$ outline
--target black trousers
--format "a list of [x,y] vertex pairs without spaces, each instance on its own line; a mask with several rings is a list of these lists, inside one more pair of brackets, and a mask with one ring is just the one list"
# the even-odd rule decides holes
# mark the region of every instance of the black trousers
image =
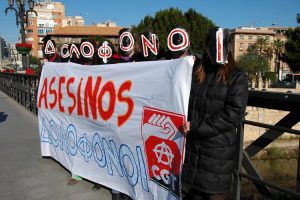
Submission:
[[190,189],[188,195],[182,199],[185,200],[225,200],[226,194],[226,193],[215,194],[211,194],[202,192],[195,189]]

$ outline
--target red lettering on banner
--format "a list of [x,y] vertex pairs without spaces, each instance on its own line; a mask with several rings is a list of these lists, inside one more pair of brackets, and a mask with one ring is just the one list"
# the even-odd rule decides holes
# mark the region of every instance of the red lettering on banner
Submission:
[[[107,82],[102,88],[98,98],[98,107],[99,113],[101,117],[104,121],[108,121],[111,117],[113,114],[115,109],[116,99],[116,91],[113,82]],[[109,94],[109,101],[108,108],[105,110],[103,107],[102,100],[106,92],[107,93]]]
[[56,90],[52,88],[52,86],[55,82],[55,79],[57,78],[53,77],[50,82],[49,89],[50,96],[51,95],[55,96],[54,97],[54,99],[52,103],[49,103],[50,109],[53,109],[55,106],[57,102],[57,95]]
[[69,97],[73,100],[73,105],[68,107],[68,111],[70,115],[71,115],[76,106],[76,98],[74,94],[70,91],[70,85],[74,83],[75,79],[76,78],[72,77],[67,81],[67,93]]
[[[96,82],[95,87],[93,87],[93,82],[92,76],[89,76],[86,85],[84,95],[85,114],[85,117],[88,118],[89,118],[89,108],[87,107],[91,106],[90,107],[94,121],[95,120],[97,119],[96,107],[96,103],[97,95],[100,85],[102,78],[98,76]],[[89,102],[89,105],[88,104]]]
[[78,116],[82,116],[83,114],[82,108],[81,97],[81,87],[83,78],[81,78],[80,81],[77,91],[77,114]]
[[128,108],[128,109],[126,113],[122,115],[118,115],[118,118],[117,123],[118,127],[122,126],[130,117],[133,111],[134,107],[134,101],[129,97],[125,97],[123,96],[123,92],[128,91],[130,91],[132,83],[131,81],[125,81],[120,87],[118,93],[118,100],[127,104]]
[[39,97],[38,104],[38,108],[42,107],[41,106],[42,101],[44,98],[44,104],[46,109],[48,109],[47,97],[47,93],[48,81],[47,76],[44,80],[41,93]]
[[[118,127],[122,126],[130,117],[133,111],[134,107],[134,101],[123,93],[131,90],[132,82],[128,80],[122,83],[117,91],[113,81],[108,81],[101,88],[102,77],[100,76],[95,77],[89,76],[85,82],[82,77],[80,79],[78,83],[75,77],[71,77],[67,79],[64,75],[60,77],[52,77],[50,82],[48,86],[48,78],[46,77],[43,81],[43,85],[39,96],[38,103],[38,108],[40,108],[43,102],[45,108],[48,109],[48,105],[51,110],[55,108],[58,103],[58,110],[64,114],[66,108],[68,113],[68,114],[72,115],[77,108],[77,115],[82,117],[83,113],[86,118],[90,118],[90,111],[92,116],[93,120],[97,120],[98,116],[104,121],[108,121],[114,114],[117,102],[126,104],[127,108],[124,114],[117,115],[117,123]],[[63,103],[69,98],[71,103],[68,103],[68,107],[65,108]],[[48,92],[53,97],[53,101],[48,103]],[[83,93],[84,97],[82,99],[82,83],[84,83],[84,89]],[[75,81],[78,84],[74,85]],[[83,105],[85,110],[83,112]]]
[[59,110],[60,112],[64,112],[64,108],[61,103],[62,103],[62,96],[63,98],[62,93],[62,89],[61,91],[62,87],[62,84],[65,83],[65,77],[63,76],[61,77],[59,77],[58,92],[58,102]]

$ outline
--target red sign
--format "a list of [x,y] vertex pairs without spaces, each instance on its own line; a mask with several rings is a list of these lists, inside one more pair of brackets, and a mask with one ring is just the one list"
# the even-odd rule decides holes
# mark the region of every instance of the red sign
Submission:
[[152,108],[145,107],[143,111],[142,135],[143,137],[148,166],[148,173],[151,180],[168,189],[176,196],[180,196],[180,182],[181,166],[183,159],[184,151],[181,152],[180,149],[185,149],[183,148],[185,141],[185,139],[179,129],[185,120],[185,117],[182,115]]

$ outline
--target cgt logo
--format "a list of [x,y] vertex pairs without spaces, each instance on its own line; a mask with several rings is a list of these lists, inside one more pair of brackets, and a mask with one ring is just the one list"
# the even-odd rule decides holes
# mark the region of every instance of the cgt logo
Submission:
[[181,166],[183,159],[183,150],[183,145],[185,141],[178,129],[179,125],[180,127],[184,121],[184,116],[164,111],[151,108],[145,107],[143,111],[142,136],[144,141],[145,151],[147,159],[149,176],[151,180],[166,188],[170,191],[177,196],[180,196],[180,174]]

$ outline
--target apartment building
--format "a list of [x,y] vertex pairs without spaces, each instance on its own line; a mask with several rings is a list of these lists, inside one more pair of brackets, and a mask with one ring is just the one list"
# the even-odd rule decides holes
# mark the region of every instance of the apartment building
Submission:
[[41,58],[43,57],[42,48],[43,42],[43,38],[50,32],[52,32],[64,26],[71,24],[74,26],[84,26],[84,19],[80,16],[71,17],[65,16],[65,9],[64,5],[60,2],[53,2],[50,0],[44,0],[39,2],[35,4],[34,9],[37,13],[36,17],[34,13],[29,13],[29,17],[27,26],[25,32],[26,42],[32,44],[33,48],[30,54],[36,57]]
[[[287,40],[285,34],[288,29],[289,28],[279,27],[240,27],[233,30],[234,37],[233,48],[233,55],[235,60],[237,60],[239,56],[240,56],[247,53],[247,49],[252,45],[260,38],[264,38],[268,39],[270,44],[272,44],[275,40],[279,39],[283,41]],[[279,64],[280,68],[280,73],[285,74],[290,72],[289,68],[287,64],[281,61],[280,62]],[[275,60],[276,56],[273,52],[273,55],[270,61],[271,69],[271,71],[276,71],[276,65]]]

